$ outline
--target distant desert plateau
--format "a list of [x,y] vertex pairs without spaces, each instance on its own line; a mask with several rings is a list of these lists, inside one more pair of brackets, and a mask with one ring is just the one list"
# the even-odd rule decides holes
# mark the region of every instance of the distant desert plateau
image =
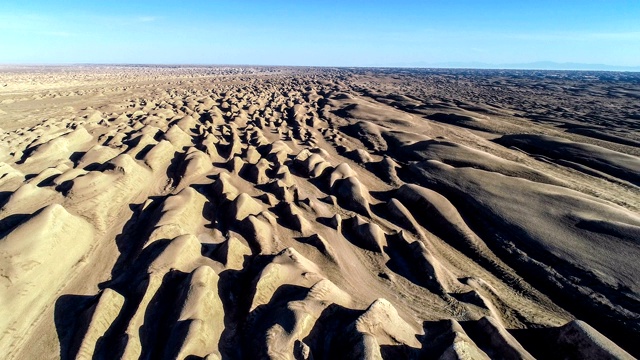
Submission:
[[169,66],[0,66],[0,355],[1,359],[628,359],[640,356],[640,73],[486,70]]

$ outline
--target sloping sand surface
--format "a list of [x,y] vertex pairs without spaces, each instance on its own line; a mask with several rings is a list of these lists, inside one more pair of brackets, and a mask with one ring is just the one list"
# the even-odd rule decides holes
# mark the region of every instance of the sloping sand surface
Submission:
[[640,144],[638,106],[619,95],[619,88],[638,90],[638,74],[446,70],[332,69],[263,67],[85,67],[2,69],[0,79],[0,139],[0,354],[7,359],[404,359],[629,359],[640,355]]

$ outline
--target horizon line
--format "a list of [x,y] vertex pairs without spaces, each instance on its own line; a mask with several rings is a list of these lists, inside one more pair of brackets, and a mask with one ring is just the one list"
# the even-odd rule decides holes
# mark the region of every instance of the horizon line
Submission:
[[[292,65],[282,64],[276,65],[272,64],[230,63],[155,63],[133,62],[115,62],[111,63],[95,62],[63,62],[39,63],[35,62],[21,63],[6,63],[0,62],[0,68],[17,67],[59,67],[88,66],[157,67],[269,67],[292,68],[327,68],[350,69],[418,69],[467,70],[512,70],[535,71],[583,71],[606,72],[640,72],[640,66],[612,65],[565,62],[561,63],[549,61],[538,61],[529,63],[495,64],[476,62],[461,62],[437,63],[421,65],[370,65]],[[557,68],[536,67],[535,64],[546,64],[550,66],[557,66]],[[565,68],[561,65],[574,65]],[[470,65],[477,63],[478,66]],[[585,68],[574,68],[576,66]]]

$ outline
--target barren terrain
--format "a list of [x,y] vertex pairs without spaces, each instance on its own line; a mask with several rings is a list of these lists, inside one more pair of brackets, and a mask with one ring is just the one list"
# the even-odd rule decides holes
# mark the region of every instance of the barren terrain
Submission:
[[223,67],[80,66],[72,67],[0,67],[0,354],[7,359],[256,359],[417,358],[434,359],[631,358],[640,354],[640,74],[595,72]]

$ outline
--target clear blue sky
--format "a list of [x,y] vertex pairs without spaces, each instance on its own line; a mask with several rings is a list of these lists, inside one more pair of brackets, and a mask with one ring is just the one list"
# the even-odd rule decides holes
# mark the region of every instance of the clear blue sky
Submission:
[[167,63],[362,66],[409,65],[421,63],[479,62],[497,64],[542,61],[593,63],[640,67],[640,0],[556,0],[518,1],[514,0],[424,1],[229,1],[84,1],[0,0],[0,63]]

